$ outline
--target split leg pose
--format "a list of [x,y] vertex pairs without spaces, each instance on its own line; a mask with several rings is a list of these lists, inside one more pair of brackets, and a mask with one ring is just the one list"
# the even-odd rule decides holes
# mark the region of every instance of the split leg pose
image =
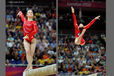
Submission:
[[[85,43],[85,39],[84,41],[83,36],[87,29],[98,19],[100,19],[100,16],[95,17],[90,23],[85,26],[81,23],[80,24],[79,26],[78,26],[75,14],[74,13],[74,9],[75,8],[71,7],[73,19],[74,20],[75,34],[75,44],[77,45],[81,45],[82,47]],[[82,30],[83,31],[80,30],[81,28]]]

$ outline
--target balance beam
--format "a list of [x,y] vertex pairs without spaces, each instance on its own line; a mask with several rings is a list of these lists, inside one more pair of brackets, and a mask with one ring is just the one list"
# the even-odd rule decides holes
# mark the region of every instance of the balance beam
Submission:
[[43,67],[30,70],[26,71],[23,72],[23,76],[44,76],[56,74],[56,64],[51,64],[53,65],[50,65]]

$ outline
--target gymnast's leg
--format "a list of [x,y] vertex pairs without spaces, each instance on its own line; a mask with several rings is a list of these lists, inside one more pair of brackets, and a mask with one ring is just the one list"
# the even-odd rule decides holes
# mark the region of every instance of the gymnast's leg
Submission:
[[30,48],[30,43],[26,40],[24,38],[24,46],[26,53],[26,57],[28,64],[26,69],[25,70],[25,71],[29,69],[30,67],[31,61]]
[[31,49],[30,50],[31,60],[30,65],[30,69],[32,69],[32,66],[33,58],[36,46],[36,39],[34,39],[36,38],[32,39],[30,47]]
[[75,44],[77,45],[80,45],[81,41],[81,40],[83,36],[86,31],[86,29],[83,29],[83,30],[79,36],[79,38],[78,36],[75,40]]

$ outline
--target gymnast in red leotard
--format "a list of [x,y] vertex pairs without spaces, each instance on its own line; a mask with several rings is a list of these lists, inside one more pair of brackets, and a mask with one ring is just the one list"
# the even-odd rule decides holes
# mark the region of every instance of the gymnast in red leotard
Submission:
[[[82,45],[82,47],[85,43],[85,39],[84,41],[83,36],[85,32],[96,20],[100,18],[100,16],[95,17],[89,24],[85,26],[82,24],[81,24],[78,26],[76,19],[76,17],[74,13],[74,9],[75,8],[71,7],[73,17],[75,30],[75,44],[78,45]],[[82,29],[82,31],[79,30]]]
[[28,64],[26,69],[25,70],[25,71],[28,70],[32,69],[33,56],[35,51],[36,46],[36,42],[35,35],[37,32],[37,25],[36,21],[33,21],[33,11],[32,10],[28,10],[26,15],[27,17],[27,19],[26,19],[21,11],[16,15],[19,16],[21,19],[23,23],[23,27],[24,37],[23,36],[24,42],[24,46],[26,53],[26,57]]

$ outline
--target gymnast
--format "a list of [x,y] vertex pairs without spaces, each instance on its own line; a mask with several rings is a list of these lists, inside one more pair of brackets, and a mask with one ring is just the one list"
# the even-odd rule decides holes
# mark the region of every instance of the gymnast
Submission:
[[26,53],[26,57],[28,64],[26,69],[25,70],[25,71],[33,69],[32,68],[33,56],[35,51],[36,45],[36,40],[35,35],[37,32],[37,25],[36,21],[33,21],[33,15],[34,17],[33,12],[31,9],[29,9],[26,14],[27,18],[28,19],[25,18],[22,12],[23,11],[19,11],[17,15],[18,16],[20,17],[23,23],[23,27],[24,37],[23,36],[24,42],[24,46]]
[[[74,9],[75,8],[71,7],[73,19],[74,20],[75,34],[75,44],[77,45],[81,45],[82,47],[85,43],[85,41],[83,37],[83,36],[87,29],[98,19],[100,19],[100,16],[95,17],[90,23],[85,26],[81,23],[78,25],[80,26],[78,26],[75,14],[74,13]],[[81,30],[82,30],[82,31],[81,32]]]

